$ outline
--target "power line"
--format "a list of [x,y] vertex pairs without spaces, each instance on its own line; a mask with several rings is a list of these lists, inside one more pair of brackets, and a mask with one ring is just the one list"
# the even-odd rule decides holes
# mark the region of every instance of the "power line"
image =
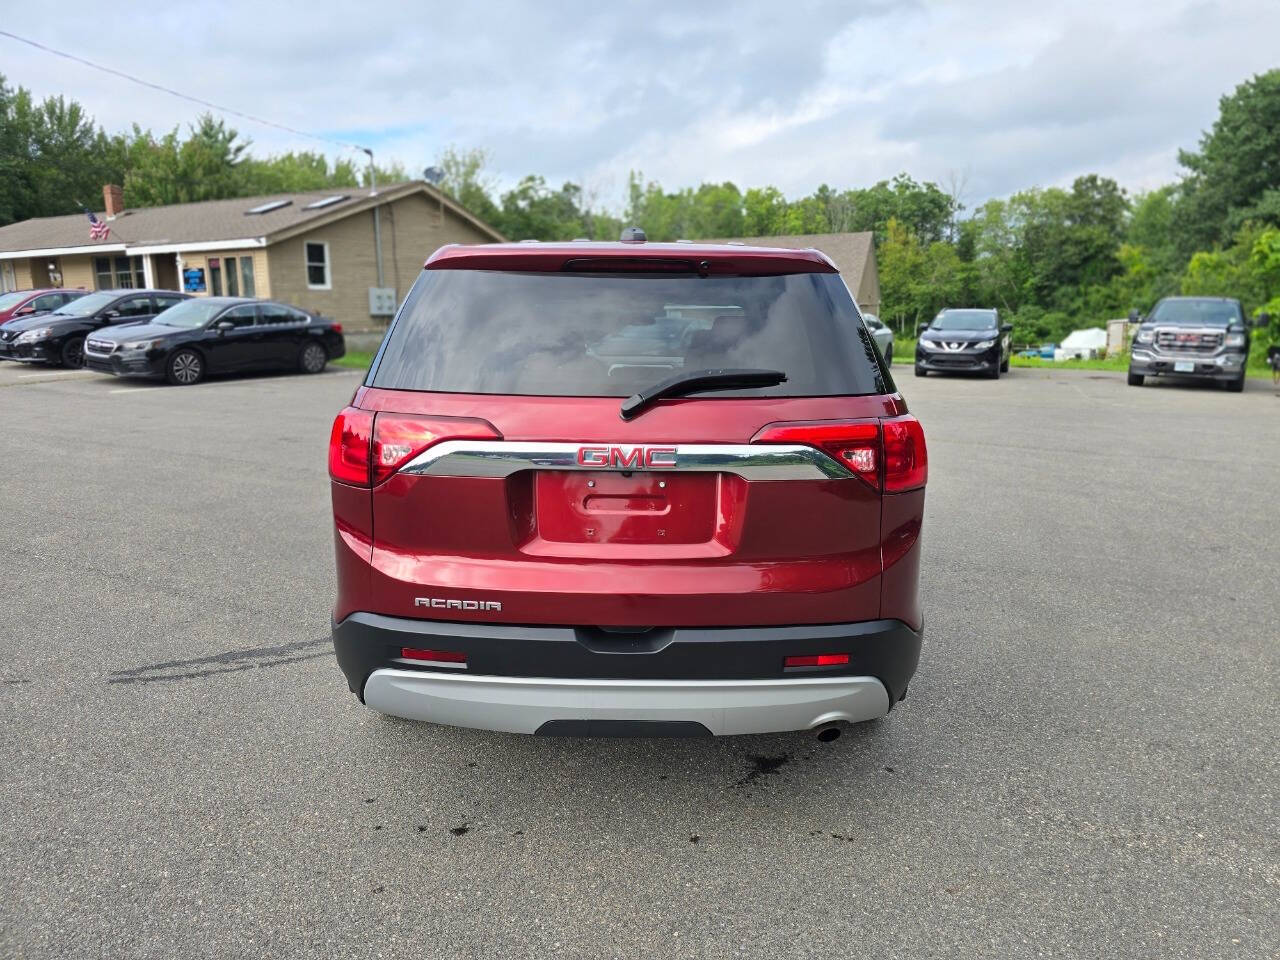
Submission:
[[116,69],[102,65],[1,29],[0,36],[7,37],[53,55],[72,61],[151,89],[233,116],[309,139],[363,152],[372,155],[368,148],[355,144],[317,135],[226,107],[140,78]]

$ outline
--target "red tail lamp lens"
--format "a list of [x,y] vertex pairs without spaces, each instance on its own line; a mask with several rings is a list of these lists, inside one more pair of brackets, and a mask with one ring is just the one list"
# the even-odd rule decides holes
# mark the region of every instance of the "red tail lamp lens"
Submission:
[[793,656],[784,658],[784,668],[815,667],[830,667],[848,665],[850,658],[848,653],[828,654]]
[[378,413],[347,407],[336,418],[331,432],[329,456],[330,476],[339,482],[366,487],[376,486],[432,445],[446,440],[500,438],[499,432],[485,420],[463,418],[429,417],[389,413]]
[[349,406],[340,411],[332,425],[328,460],[330,477],[335,481],[356,486],[369,486],[370,447],[373,431],[374,413]]
[[884,435],[885,491],[889,493],[898,493],[923,488],[927,481],[927,450],[923,430],[919,422],[914,416],[907,415],[896,418],[883,420]]
[[755,443],[793,443],[816,447],[843,465],[875,489],[880,489],[880,461],[881,441],[879,420],[842,422],[816,421],[772,424],[765,427],[752,439]]
[[431,446],[442,441],[456,439],[487,439],[500,437],[499,432],[488,422],[478,419],[434,417],[384,413],[379,413],[375,421],[372,445],[372,483],[376,486]]
[[464,653],[449,651],[403,647],[401,651],[401,658],[424,662],[429,662],[455,664],[466,666],[467,658]]

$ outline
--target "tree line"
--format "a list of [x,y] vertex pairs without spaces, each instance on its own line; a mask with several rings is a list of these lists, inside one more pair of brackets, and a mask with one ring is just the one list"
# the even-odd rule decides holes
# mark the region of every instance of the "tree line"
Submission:
[[[838,189],[824,184],[807,196],[790,199],[774,186],[740,188],[729,181],[668,190],[632,171],[622,211],[611,211],[590,188],[569,181],[556,187],[537,174],[501,190],[483,150],[446,149],[438,159],[442,189],[511,239],[616,239],[624,225],[639,225],[653,241],[858,231],[875,233],[882,292],[882,318],[906,333],[945,306],[997,306],[1013,322],[1018,343],[1059,339],[1073,328],[1100,324],[1173,293],[1238,296],[1251,314],[1265,309],[1280,317],[1280,69],[1248,79],[1220,100],[1219,116],[1194,150],[1180,151],[1181,178],[1158,189],[1132,195],[1113,179],[1094,174],[1077,177],[1070,187],[1031,188],[966,210],[960,186],[918,182],[905,173],[870,186]],[[53,96],[38,104],[27,90],[11,87],[0,75],[0,224],[97,207],[102,183],[122,183],[128,207],[362,185],[371,173],[352,162],[302,150],[264,158],[251,155],[249,142],[214,116],[203,114],[182,134],[177,128],[159,136],[139,127],[108,136],[76,102]],[[408,179],[402,166],[376,171],[381,182]]]

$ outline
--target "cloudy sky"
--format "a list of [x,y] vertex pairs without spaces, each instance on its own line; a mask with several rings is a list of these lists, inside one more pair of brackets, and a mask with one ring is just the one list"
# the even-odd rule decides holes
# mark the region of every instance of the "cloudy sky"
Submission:
[[[450,144],[489,150],[494,176],[508,184],[527,172],[584,183],[606,204],[618,207],[630,169],[670,187],[729,179],[743,186],[772,183],[794,197],[823,184],[860,187],[905,170],[918,179],[961,185],[967,204],[1035,185],[1061,184],[1086,171],[1111,175],[1131,189],[1149,188],[1176,177],[1176,149],[1194,145],[1216,115],[1217,98],[1251,75],[1280,65],[1280,3],[1275,0],[1044,3],[737,0],[733,3],[524,2],[368,4],[223,2],[211,5],[62,3],[9,5],[0,28],[242,111],[336,139],[362,143],[418,172]],[[0,73],[41,95],[60,94],[80,100],[110,132],[137,122],[158,132],[189,121],[199,108],[0,37]],[[299,148],[342,151],[244,121],[233,121],[261,154]]]

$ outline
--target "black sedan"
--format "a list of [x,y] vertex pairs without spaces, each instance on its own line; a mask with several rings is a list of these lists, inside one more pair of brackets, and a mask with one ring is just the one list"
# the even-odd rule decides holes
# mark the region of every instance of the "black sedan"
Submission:
[[318,374],[329,360],[345,355],[345,343],[340,324],[279,302],[227,297],[208,297],[188,300],[158,315],[149,323],[105,331],[86,340],[85,365],[90,370],[128,377],[162,378],[175,385],[193,385],[209,374],[281,368]]
[[51,312],[26,319],[11,321],[0,328],[0,356],[10,359],[75,367],[83,366],[85,338],[107,326],[146,322],[162,311],[187,299],[189,295],[172,291],[127,289],[96,291],[64,304]]
[[949,308],[941,310],[931,323],[920,325],[915,357],[915,376],[924,376],[930,372],[978,372],[995,379],[1009,370],[1012,324],[1001,324],[997,309],[966,309]]

